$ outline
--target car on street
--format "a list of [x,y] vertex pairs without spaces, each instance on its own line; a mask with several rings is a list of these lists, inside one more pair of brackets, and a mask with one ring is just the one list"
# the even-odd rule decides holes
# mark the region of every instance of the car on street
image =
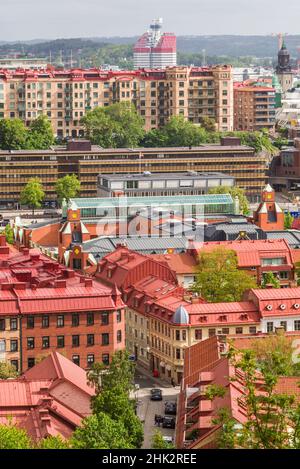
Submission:
[[163,419],[162,423],[162,427],[165,428],[175,429],[175,418],[170,416],[165,416]]
[[154,388],[150,390],[150,399],[153,401],[161,401],[163,399],[162,394],[162,390],[158,388]]
[[177,405],[175,401],[169,401],[165,402],[165,414],[168,415],[176,415],[177,409]]
[[174,440],[173,442],[173,438],[174,437],[170,436],[163,435],[163,441],[170,444],[173,444]]

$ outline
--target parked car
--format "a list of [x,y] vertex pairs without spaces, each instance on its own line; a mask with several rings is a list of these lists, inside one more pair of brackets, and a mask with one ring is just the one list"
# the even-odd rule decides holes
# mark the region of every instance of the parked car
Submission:
[[170,416],[166,416],[163,418],[162,427],[165,428],[175,429],[175,418]]
[[150,392],[150,399],[153,401],[160,401],[164,398],[162,398],[162,393],[161,389],[157,388],[152,388]]
[[177,410],[177,406],[176,402],[172,401],[168,401],[166,402],[165,403],[165,414],[170,415],[176,415]]
[[169,436],[163,435],[163,441],[170,444],[173,444],[174,441],[172,436]]

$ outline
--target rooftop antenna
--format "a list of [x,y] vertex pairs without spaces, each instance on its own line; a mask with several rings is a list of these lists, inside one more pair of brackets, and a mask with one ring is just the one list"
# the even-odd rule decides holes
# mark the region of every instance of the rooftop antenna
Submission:
[[52,63],[52,53],[50,49],[49,54],[49,62],[51,66]]
[[206,66],[206,49],[202,49],[202,66]]
[[72,50],[71,48],[70,57],[70,67],[72,70],[73,66],[73,57]]

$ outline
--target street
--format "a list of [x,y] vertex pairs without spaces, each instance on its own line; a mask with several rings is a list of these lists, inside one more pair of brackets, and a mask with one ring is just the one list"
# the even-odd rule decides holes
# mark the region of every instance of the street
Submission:
[[[174,387],[170,385],[163,383],[158,384],[157,380],[153,380],[150,376],[143,375],[142,372],[137,372],[135,382],[140,387],[138,391],[136,391],[136,397],[138,402],[137,413],[144,425],[144,440],[143,449],[151,449],[151,440],[153,435],[158,427],[154,425],[154,418],[156,414],[164,416],[164,403],[167,401],[177,401],[180,389],[179,386]],[[150,390],[153,388],[158,388],[162,389],[163,401],[150,401]],[[163,435],[174,438],[175,430],[159,427],[159,429]]]

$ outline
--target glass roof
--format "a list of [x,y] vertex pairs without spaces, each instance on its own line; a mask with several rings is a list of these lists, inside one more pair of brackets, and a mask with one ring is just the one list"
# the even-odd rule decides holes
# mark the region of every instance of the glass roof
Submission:
[[145,207],[150,205],[155,207],[155,204],[162,205],[200,205],[223,204],[233,204],[233,200],[230,194],[204,194],[206,195],[184,196],[180,195],[176,196],[164,196],[142,197],[118,197],[112,198],[108,197],[104,198],[75,198],[70,200],[69,205],[72,209],[94,208],[107,207],[134,206],[140,206]]

